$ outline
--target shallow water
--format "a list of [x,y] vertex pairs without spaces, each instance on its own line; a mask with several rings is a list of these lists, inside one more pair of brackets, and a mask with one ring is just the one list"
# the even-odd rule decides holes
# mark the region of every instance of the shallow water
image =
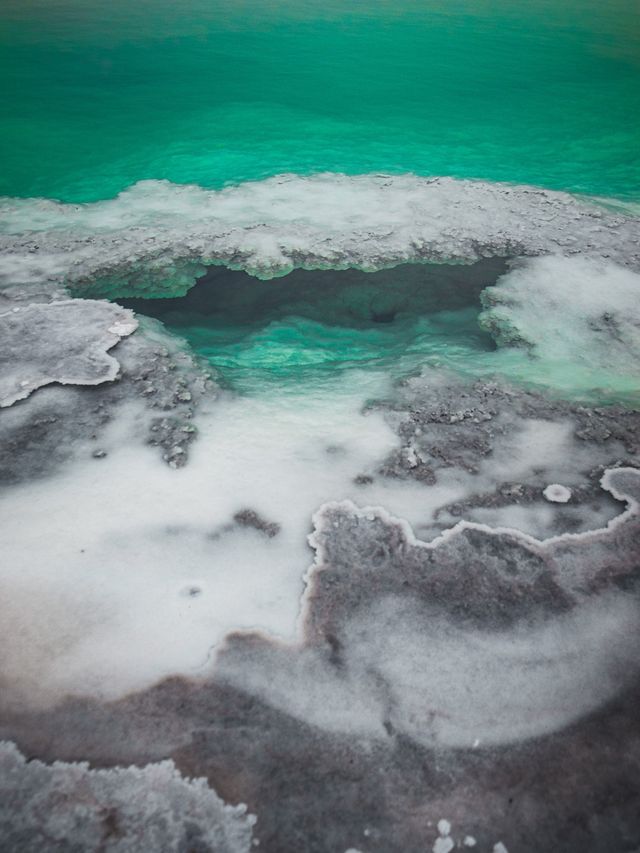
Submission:
[[[382,393],[392,381],[423,373],[447,371],[469,380],[502,378],[561,397],[597,403],[624,402],[638,406],[640,395],[635,364],[640,344],[633,319],[639,277],[612,266],[593,269],[589,263],[549,259],[509,273],[509,264],[499,257],[469,266],[441,265],[405,265],[371,274],[353,270],[296,271],[276,280],[260,281],[244,273],[213,266],[184,297],[118,300],[140,314],[157,318],[212,365],[221,384],[245,395],[311,394],[312,389],[338,393],[349,387],[358,395],[364,372],[369,373],[370,393]],[[527,346],[496,346],[487,317],[505,314],[501,301],[489,312],[481,310],[491,291],[507,304],[506,330],[513,321],[526,338]],[[629,323],[616,318],[617,334],[612,340],[610,324],[597,322],[603,307],[602,290],[611,294],[611,319],[627,312]],[[574,306],[556,286],[575,291]]]
[[355,271],[297,271],[282,278],[261,282],[246,274],[213,267],[184,298],[122,300],[141,314],[159,318],[171,331],[187,340],[194,350],[210,362],[223,383],[240,393],[272,395],[286,391],[294,393],[314,385],[337,388],[351,382],[355,369],[360,385],[362,370],[378,376],[374,386],[414,373],[429,364],[463,367],[478,356],[496,349],[492,337],[478,326],[479,292],[506,268],[504,262],[498,258],[469,267],[404,265],[396,269],[371,273]]

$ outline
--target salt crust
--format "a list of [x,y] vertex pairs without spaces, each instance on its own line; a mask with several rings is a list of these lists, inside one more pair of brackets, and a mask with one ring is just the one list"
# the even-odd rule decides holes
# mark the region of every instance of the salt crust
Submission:
[[543,492],[544,497],[550,502],[561,503],[565,503],[570,500],[572,493],[570,489],[560,484],[553,483],[546,487]]
[[283,275],[295,268],[346,268],[379,269],[407,262],[474,262],[484,257],[588,254],[606,258],[632,268],[640,267],[640,220],[589,200],[532,187],[445,178],[378,175],[347,176],[330,173],[306,177],[285,175],[215,191],[163,181],[142,181],[110,200],[80,205],[41,199],[5,199],[0,202],[0,283],[62,281],[85,295],[132,296],[185,293],[206,264],[223,264],[265,278]]
[[[328,731],[386,738],[385,720],[415,742],[467,748],[481,738],[483,747],[516,741],[558,730],[598,707],[620,691],[637,671],[636,653],[640,614],[635,596],[603,587],[603,561],[615,542],[624,566],[637,529],[640,476],[636,469],[622,468],[608,471],[601,484],[616,497],[628,501],[628,509],[604,528],[580,534],[563,534],[542,542],[517,531],[462,522],[429,543],[415,539],[409,525],[380,508],[359,508],[350,502],[328,503],[315,516],[315,531],[310,540],[316,551],[316,562],[309,572],[299,627],[299,644],[285,647],[253,632],[236,632],[216,664],[216,678],[248,691],[290,715]],[[516,596],[527,610],[519,613],[513,600],[506,624],[494,617],[484,581],[474,586],[470,574],[479,572],[478,561],[485,557],[498,569],[497,561],[514,559],[548,574],[549,585],[542,597],[523,576],[522,584],[532,597]],[[476,625],[465,623],[464,612],[446,597],[439,579],[433,589],[419,591],[421,568],[458,564],[466,555],[470,573],[464,595],[477,606]],[[337,674],[326,655],[326,636],[336,637],[342,667]],[[403,578],[414,591],[403,591]]]
[[51,383],[82,385],[95,385],[114,380],[120,368],[118,361],[107,353],[124,337],[134,332],[138,324],[131,311],[103,301],[74,299],[46,304],[34,304],[19,307],[0,315],[0,407],[6,407],[29,396],[36,389]]
[[[550,549],[554,546],[583,543],[593,543],[607,538],[619,527],[640,514],[640,472],[637,468],[625,467],[606,470],[600,481],[602,488],[610,492],[617,500],[626,502],[626,509],[614,518],[603,528],[579,533],[565,533],[540,540],[515,528],[501,527],[491,527],[487,525],[463,520],[428,542],[416,538],[410,525],[403,519],[394,517],[383,507],[359,507],[350,501],[326,502],[313,517],[314,532],[309,535],[309,542],[316,552],[316,557],[306,576],[307,583],[312,574],[326,557],[321,533],[331,522],[331,513],[335,511],[372,521],[378,518],[387,524],[392,524],[401,529],[407,541],[413,546],[429,549],[434,549],[465,530],[476,530],[496,537],[507,536],[515,538],[528,545]],[[301,622],[306,617],[302,613]]]
[[187,848],[209,853],[248,853],[252,846],[252,828],[256,819],[247,813],[246,806],[227,806],[208,785],[205,779],[188,780],[182,777],[171,760],[139,767],[92,770],[87,763],[69,763],[60,761],[47,765],[37,760],[27,761],[14,744],[0,741],[0,835],[3,849],[31,853],[54,849],[63,853],[80,850],[110,853],[170,853]]
[[527,347],[533,355],[549,364],[555,365],[555,372],[562,374],[562,364],[573,382],[579,387],[581,374],[588,373],[588,384],[605,388],[614,383],[620,375],[627,373],[635,380],[635,389],[639,388],[637,364],[640,359],[640,275],[608,260],[581,255],[569,258],[559,256],[518,260],[512,264],[512,270],[499,278],[495,286],[486,287],[480,296],[485,310],[479,316],[480,325],[492,334],[499,345],[515,345]]

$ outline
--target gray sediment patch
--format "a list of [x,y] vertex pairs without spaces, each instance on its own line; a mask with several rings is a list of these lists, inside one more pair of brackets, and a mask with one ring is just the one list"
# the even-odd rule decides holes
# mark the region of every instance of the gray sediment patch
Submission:
[[[83,321],[87,311],[97,313],[99,321],[112,325],[121,317],[136,325],[130,311],[105,302],[73,300],[23,308],[27,324],[34,310],[56,313],[59,306],[78,306],[78,312],[61,310],[59,336],[44,334],[36,350],[28,345],[30,334],[23,335],[21,341],[5,337],[1,346],[10,369],[5,374],[13,389],[18,376],[28,376],[29,385],[19,392],[23,397],[45,382],[53,383],[17,402],[12,391],[13,404],[3,409],[0,418],[0,482],[7,484],[32,479],[53,472],[63,463],[84,454],[90,456],[105,450],[105,429],[121,422],[142,442],[158,446],[165,461],[173,467],[182,467],[188,459],[188,448],[198,433],[193,419],[198,403],[205,397],[214,398],[217,387],[210,370],[199,363],[185,347],[158,324],[145,319],[136,333],[123,340],[107,331],[106,344],[112,347],[117,358],[107,355],[108,363],[91,355],[92,349],[99,346],[100,340]],[[65,341],[81,340],[83,362],[89,361],[88,373],[66,370],[64,361],[55,369],[56,360],[64,353]],[[43,367],[33,363],[34,352],[39,354]],[[37,327],[31,327],[30,335],[37,333]]]

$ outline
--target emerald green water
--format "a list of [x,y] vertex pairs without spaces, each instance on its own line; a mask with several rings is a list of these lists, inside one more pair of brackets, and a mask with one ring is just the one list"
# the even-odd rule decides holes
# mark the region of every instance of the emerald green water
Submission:
[[246,0],[110,0],[3,0],[0,10],[0,116],[0,194],[84,201],[109,197],[140,179],[162,178],[212,187],[281,173],[400,171],[525,182],[605,196],[638,197],[640,184],[640,10],[636,0],[526,0],[428,0],[409,2]]

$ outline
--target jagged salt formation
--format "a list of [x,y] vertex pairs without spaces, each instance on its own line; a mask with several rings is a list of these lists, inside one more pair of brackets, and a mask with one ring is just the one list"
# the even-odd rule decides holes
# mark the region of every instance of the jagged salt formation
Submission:
[[246,806],[227,806],[207,784],[205,779],[188,780],[182,777],[171,760],[139,768],[135,767],[92,771],[87,763],[69,763],[57,761],[50,766],[36,760],[28,762],[12,742],[0,742],[0,845],[5,853],[43,853],[54,850],[60,853],[174,853],[180,850],[197,850],[201,853],[247,853],[251,848],[254,817],[247,814]]
[[638,674],[637,646],[640,635],[640,606],[635,591],[624,592],[623,576],[632,579],[637,572],[640,486],[640,472],[632,467],[606,471],[601,486],[629,505],[626,511],[600,530],[558,536],[542,542],[517,530],[462,521],[429,544],[417,539],[408,525],[381,508],[359,508],[349,501],[326,504],[314,517],[315,529],[310,541],[316,551],[316,561],[309,573],[301,623],[304,640],[300,648],[284,648],[254,635],[232,635],[218,662],[217,678],[258,695],[264,702],[329,731],[383,739],[397,733],[423,745],[469,748],[475,743],[506,744],[556,731],[596,709],[631,685]]
[[[0,408],[0,486],[37,478],[55,471],[63,462],[82,456],[101,458],[123,441],[125,433],[160,448],[165,462],[175,468],[184,466],[197,431],[193,423],[196,408],[203,397],[215,398],[217,388],[209,370],[203,370],[183,344],[155,322],[143,318],[137,334],[130,334],[139,324],[131,311],[107,302],[79,299],[41,304],[24,305],[0,316]],[[117,344],[117,359],[104,352]]]
[[[390,399],[370,404],[370,408],[382,411],[401,443],[378,467],[363,471],[357,478],[365,502],[367,483],[413,481],[427,487],[426,493],[449,482],[465,482],[464,496],[436,507],[431,520],[425,510],[421,523],[411,522],[420,538],[430,539],[463,518],[468,521],[481,521],[494,527],[516,527],[543,540],[564,532],[586,531],[604,525],[618,509],[608,494],[599,487],[605,468],[640,465],[640,413],[624,406],[590,407],[550,398],[535,392],[496,382],[466,383],[451,375],[434,376],[431,370],[402,382]],[[572,496],[561,511],[550,511],[545,489],[559,477]]]
[[213,191],[161,181],[141,181],[114,199],[83,205],[59,203],[41,199],[5,199],[0,206],[0,250],[4,256],[0,272],[7,285],[18,281],[40,285],[43,281],[66,282],[72,291],[86,295],[128,296],[183,295],[207,264],[222,264],[266,278],[283,275],[295,267],[380,269],[406,262],[473,262],[486,257],[584,253],[608,258],[636,269],[640,263],[638,219],[570,195],[531,187],[411,176],[321,174],[307,178],[287,175]]
[[108,353],[122,338],[132,334],[139,325],[132,312],[104,301],[74,299],[65,301],[16,307],[11,311],[0,315],[0,407],[5,407],[27,397],[38,388],[53,383],[68,385],[97,385],[114,380],[120,369],[118,361]]

